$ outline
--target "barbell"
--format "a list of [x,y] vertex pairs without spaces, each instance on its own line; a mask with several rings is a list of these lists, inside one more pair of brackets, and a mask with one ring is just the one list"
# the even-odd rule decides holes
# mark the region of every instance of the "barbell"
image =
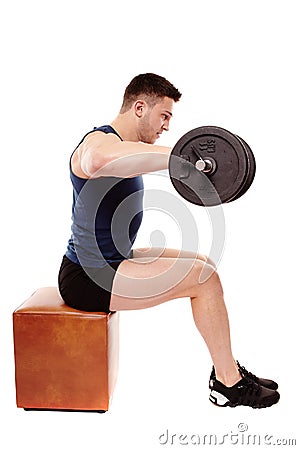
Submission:
[[169,161],[169,173],[172,184],[178,193],[187,201],[202,206],[213,206],[234,201],[244,195],[250,187],[254,179],[256,170],[256,162],[252,151],[248,144],[240,137],[223,128],[214,126],[205,126],[193,129],[181,137],[172,150]]

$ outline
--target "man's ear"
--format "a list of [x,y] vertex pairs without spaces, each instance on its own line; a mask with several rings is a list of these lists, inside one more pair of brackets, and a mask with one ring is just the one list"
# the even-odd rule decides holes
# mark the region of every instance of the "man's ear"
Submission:
[[134,109],[135,113],[139,118],[143,116],[145,108],[146,108],[146,104],[145,102],[141,100],[137,100],[134,104]]

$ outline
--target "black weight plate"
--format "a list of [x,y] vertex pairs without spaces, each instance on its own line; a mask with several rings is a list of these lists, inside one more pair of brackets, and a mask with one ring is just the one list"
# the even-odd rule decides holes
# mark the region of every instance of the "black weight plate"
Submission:
[[[233,200],[243,188],[247,179],[248,174],[248,156],[240,139],[232,133],[222,128],[213,126],[206,126],[197,128],[187,133],[177,142],[172,151],[169,164],[169,170],[172,183],[179,194],[190,202],[198,205],[213,206]],[[195,168],[195,164],[199,159],[198,152],[204,160],[211,158],[216,162],[216,168],[214,172],[210,174],[205,174],[199,171]]]
[[241,141],[243,143],[248,159],[248,174],[244,185],[240,192],[230,201],[236,200],[246,193],[252,184],[255,176],[256,170],[256,163],[254,155],[250,147],[241,137],[236,135]]

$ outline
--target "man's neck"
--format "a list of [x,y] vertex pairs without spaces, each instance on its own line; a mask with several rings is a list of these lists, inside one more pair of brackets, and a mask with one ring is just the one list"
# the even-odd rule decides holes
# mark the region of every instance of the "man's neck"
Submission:
[[135,124],[130,116],[125,113],[123,114],[118,114],[118,116],[112,121],[110,125],[114,128],[123,140],[126,141],[138,142],[139,141],[135,126]]

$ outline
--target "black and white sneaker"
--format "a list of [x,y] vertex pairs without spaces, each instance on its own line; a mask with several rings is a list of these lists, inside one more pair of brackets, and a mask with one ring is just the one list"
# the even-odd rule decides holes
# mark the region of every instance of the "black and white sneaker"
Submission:
[[210,381],[210,388],[211,388],[209,400],[214,404],[221,407],[235,407],[240,405],[249,406],[253,408],[262,408],[269,407],[278,402],[280,397],[279,393],[275,390],[269,389],[256,382],[250,378],[242,376],[241,380],[231,387],[228,387],[216,379]]
[[[240,364],[237,360],[236,362],[241,376],[252,379],[254,381],[258,384],[269,389],[276,390],[278,389],[278,385],[275,381],[263,378],[260,378],[248,371],[247,371],[245,367],[240,365]],[[210,378],[209,387],[211,387],[211,381],[216,379],[216,376],[214,366],[213,366]]]
[[269,389],[276,390],[278,389],[278,384],[274,381],[269,379],[261,378],[258,377],[253,374],[245,369],[245,367],[240,365],[241,364],[237,361],[236,360],[240,373],[245,377],[250,378],[260,385],[265,387]]

